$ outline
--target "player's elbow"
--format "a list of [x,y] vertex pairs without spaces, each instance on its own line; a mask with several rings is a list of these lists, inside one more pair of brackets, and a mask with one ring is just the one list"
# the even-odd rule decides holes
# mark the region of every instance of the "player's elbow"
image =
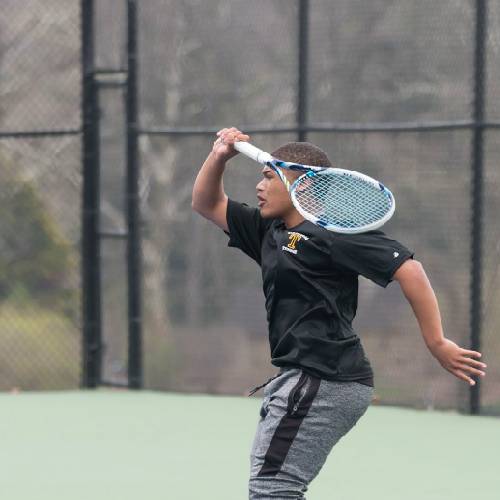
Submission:
[[203,197],[199,195],[195,189],[193,189],[192,195],[191,206],[192,210],[198,213],[203,216],[205,212],[206,214],[207,208],[207,204],[203,202],[202,198]]
[[195,186],[192,192],[191,206],[192,210],[196,212],[205,217],[212,212],[215,208],[218,200],[210,193],[205,192],[203,189],[199,189]]
[[197,213],[203,217],[208,219],[209,217],[210,212],[207,208],[195,201],[192,201],[191,206],[192,210]]
[[210,220],[212,219],[212,215],[214,211],[212,208],[198,202],[194,201],[192,201],[191,206],[193,211],[195,212],[204,218]]
[[191,210],[196,211],[194,212],[198,212],[199,210],[198,205],[193,197],[191,200]]

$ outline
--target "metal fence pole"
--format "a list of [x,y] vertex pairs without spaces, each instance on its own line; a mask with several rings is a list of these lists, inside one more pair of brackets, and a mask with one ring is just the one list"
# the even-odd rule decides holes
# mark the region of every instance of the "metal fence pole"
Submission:
[[142,323],[141,300],[141,276],[139,182],[138,130],[137,81],[137,5],[136,0],[127,0],[128,60],[127,101],[126,109],[127,121],[127,213],[128,235],[127,257],[128,261],[128,315],[129,335],[128,358],[128,378],[129,388],[141,388],[143,383],[142,368]]
[[298,141],[302,142],[306,140],[307,114],[307,96],[308,58],[309,4],[309,0],[299,0],[298,20],[299,24],[298,37],[298,81],[297,104],[297,113]]
[[82,223],[82,262],[81,266],[82,280],[82,309],[83,327],[82,352],[83,362],[81,383],[83,387],[94,388],[99,384],[100,378],[102,349],[101,334],[101,305],[100,292],[101,288],[100,271],[100,253],[98,233],[99,218],[99,115],[97,97],[97,89],[94,72],[94,0],[81,0],[82,42],[82,103],[83,131],[82,146],[83,168]]
[[[472,143],[472,203],[471,254],[472,258],[471,277],[471,314],[470,325],[471,331],[470,335],[471,349],[479,351],[481,347],[481,318],[482,296],[481,292],[482,280],[482,240],[483,206],[483,163],[484,107],[485,103],[484,84],[486,73],[486,61],[485,46],[487,26],[487,7],[486,0],[476,0],[476,18],[474,64],[474,108],[473,112],[474,124]],[[470,387],[470,405],[469,409],[471,414],[480,414],[480,378],[476,377],[476,385]]]

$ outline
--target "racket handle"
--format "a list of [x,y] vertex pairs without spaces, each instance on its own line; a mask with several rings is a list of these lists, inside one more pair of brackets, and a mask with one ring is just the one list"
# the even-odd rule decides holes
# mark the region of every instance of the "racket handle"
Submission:
[[238,151],[242,153],[255,161],[264,165],[273,160],[273,157],[268,153],[261,150],[249,143],[245,141],[238,141],[234,143],[234,148]]

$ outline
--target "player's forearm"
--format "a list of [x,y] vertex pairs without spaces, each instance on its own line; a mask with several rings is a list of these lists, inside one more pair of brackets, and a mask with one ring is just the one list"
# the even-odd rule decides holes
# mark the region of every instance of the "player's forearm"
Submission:
[[440,311],[436,297],[431,285],[421,265],[415,262],[411,273],[411,277],[399,281],[404,294],[411,306],[419,324],[420,329],[425,342],[429,350],[433,352],[444,340]]
[[424,270],[419,262],[412,260],[407,260],[400,267],[393,276],[399,282],[404,294],[412,307],[418,322],[427,347],[433,355],[445,369],[457,377],[474,386],[475,382],[471,377],[475,375],[485,376],[484,369],[487,365],[471,358],[481,357],[481,353],[462,348],[451,340],[444,337],[442,329],[440,313],[436,297]]
[[193,187],[192,198],[192,208],[197,212],[202,213],[211,209],[226,197],[224,190],[222,179],[225,167],[225,161],[218,159],[212,151],[208,156],[201,168],[197,176]]

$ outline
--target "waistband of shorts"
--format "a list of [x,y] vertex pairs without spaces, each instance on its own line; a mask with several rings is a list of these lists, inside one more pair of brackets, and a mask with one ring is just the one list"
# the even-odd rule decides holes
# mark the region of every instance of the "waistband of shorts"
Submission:
[[284,367],[280,367],[280,369],[278,373],[272,377],[270,378],[264,383],[255,387],[249,392],[247,396],[252,396],[254,393],[268,385],[269,383],[280,376],[287,371],[294,370],[301,370],[301,369],[297,367],[293,367],[285,366]]

